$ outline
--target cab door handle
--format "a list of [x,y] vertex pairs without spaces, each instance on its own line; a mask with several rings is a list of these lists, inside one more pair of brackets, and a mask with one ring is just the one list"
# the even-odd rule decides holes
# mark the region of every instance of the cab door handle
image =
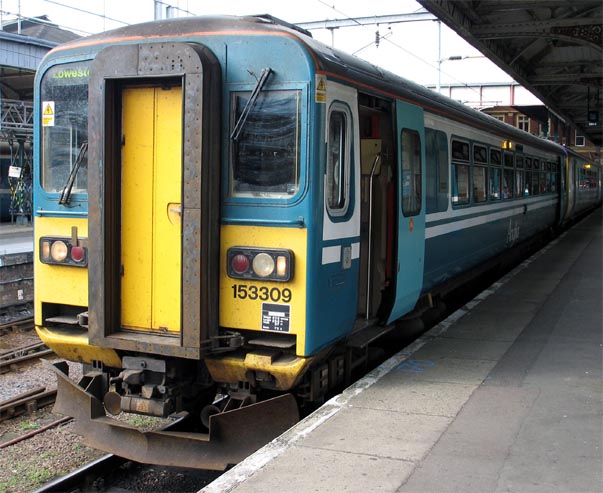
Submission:
[[167,209],[167,213],[168,219],[170,223],[175,225],[181,223],[182,211],[182,207],[181,203],[168,203]]

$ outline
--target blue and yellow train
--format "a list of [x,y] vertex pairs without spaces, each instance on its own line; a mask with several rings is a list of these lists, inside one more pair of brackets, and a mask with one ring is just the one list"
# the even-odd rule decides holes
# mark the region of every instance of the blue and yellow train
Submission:
[[[601,203],[601,168],[560,146],[518,130],[413,83],[315,41],[308,32],[268,16],[175,19],[131,26],[70,42],[51,51],[42,62],[36,79],[35,188],[35,323],[41,339],[64,359],[84,363],[85,374],[78,384],[67,377],[66,364],[59,364],[59,410],[76,417],[80,431],[92,445],[143,462],[219,469],[237,461],[297,420],[296,401],[316,401],[348,381],[353,369],[365,360],[368,342],[396,326],[396,322],[432,306],[450,290],[493,264],[503,253],[561,225]],[[126,412],[152,415],[201,417],[203,434],[166,430],[144,432],[110,416]]]

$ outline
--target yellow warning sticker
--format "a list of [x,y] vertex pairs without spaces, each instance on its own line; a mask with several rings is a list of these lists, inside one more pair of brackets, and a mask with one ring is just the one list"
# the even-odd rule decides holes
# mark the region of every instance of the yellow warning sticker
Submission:
[[42,123],[43,127],[54,126],[55,124],[55,101],[43,101],[42,106]]
[[316,97],[315,99],[317,103],[326,103],[327,99],[326,93],[327,85],[327,80],[325,75],[320,74],[316,74]]

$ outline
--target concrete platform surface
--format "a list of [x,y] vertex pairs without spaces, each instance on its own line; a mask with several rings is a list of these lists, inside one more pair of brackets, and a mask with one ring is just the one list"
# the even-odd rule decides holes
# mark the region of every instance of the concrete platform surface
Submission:
[[597,210],[460,310],[297,425],[204,488],[202,492],[373,492],[603,492],[602,274],[601,209]]

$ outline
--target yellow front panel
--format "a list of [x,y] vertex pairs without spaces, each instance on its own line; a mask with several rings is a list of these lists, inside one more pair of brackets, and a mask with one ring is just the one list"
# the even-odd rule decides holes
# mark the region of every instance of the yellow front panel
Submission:
[[88,305],[88,268],[44,264],[39,261],[39,238],[43,236],[62,237],[71,238],[73,225],[77,227],[78,238],[88,238],[88,219],[72,219],[45,217],[37,217],[35,223],[34,260],[35,272],[34,294],[35,304],[35,325],[42,325],[42,302],[80,306],[87,309]]
[[123,270],[121,289],[121,321],[123,327],[138,330],[180,331],[181,255],[181,231],[180,214],[182,170],[182,93],[180,87],[164,88],[127,88],[123,93],[123,124],[124,144],[122,148],[122,218],[121,251]]
[[[288,333],[296,335],[298,354],[302,353],[305,347],[306,313],[306,270],[307,230],[300,228],[277,228],[229,225],[221,227],[221,271],[220,294],[220,326],[225,327],[262,331],[262,307],[264,303],[290,305],[290,328]],[[288,282],[270,282],[258,280],[239,280],[228,277],[226,267],[226,253],[229,248],[237,246],[290,249],[294,255],[294,278]]]
[[88,345],[88,333],[75,331],[66,333],[60,330],[46,328],[42,319],[42,303],[78,306],[84,311],[88,309],[88,268],[46,264],[39,261],[39,238],[45,236],[71,238],[73,226],[77,228],[77,237],[89,244],[87,219],[72,219],[45,217],[36,217],[35,226],[34,256],[35,276],[35,320],[36,330],[40,339],[60,357],[68,360],[91,364],[95,361],[101,361],[108,366],[121,367],[121,361],[115,350]]

